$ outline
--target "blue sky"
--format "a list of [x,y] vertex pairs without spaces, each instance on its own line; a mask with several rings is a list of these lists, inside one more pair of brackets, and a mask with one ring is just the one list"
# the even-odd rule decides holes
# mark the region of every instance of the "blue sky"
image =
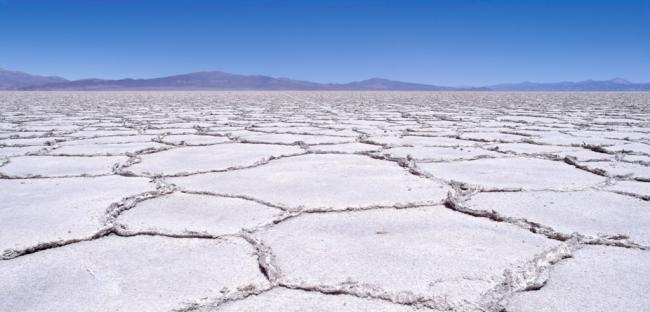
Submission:
[[496,1],[482,0],[460,1],[357,0],[341,1],[298,0],[256,1],[249,0],[227,1],[190,0],[181,1],[115,0],[41,0],[0,0],[0,67],[41,74],[56,74],[70,79],[89,78],[152,77],[203,70],[216,70],[246,74],[262,74],[323,82],[344,82],[374,77],[446,85],[485,85],[502,82],[601,79],[620,77],[639,82],[650,82],[650,0],[629,1],[527,0]]

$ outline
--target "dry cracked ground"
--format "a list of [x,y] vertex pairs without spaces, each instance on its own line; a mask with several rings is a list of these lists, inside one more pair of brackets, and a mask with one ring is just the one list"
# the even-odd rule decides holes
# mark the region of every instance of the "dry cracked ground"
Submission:
[[0,311],[528,311],[650,311],[650,93],[477,93],[265,92],[17,93],[5,92],[0,96]]

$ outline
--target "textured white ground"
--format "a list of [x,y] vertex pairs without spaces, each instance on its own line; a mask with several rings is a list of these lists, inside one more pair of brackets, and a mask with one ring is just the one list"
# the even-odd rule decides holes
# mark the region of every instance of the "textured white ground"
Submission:
[[513,93],[233,92],[121,92],[53,93],[5,92],[0,93],[0,311],[587,311],[650,311],[650,136],[650,93]]

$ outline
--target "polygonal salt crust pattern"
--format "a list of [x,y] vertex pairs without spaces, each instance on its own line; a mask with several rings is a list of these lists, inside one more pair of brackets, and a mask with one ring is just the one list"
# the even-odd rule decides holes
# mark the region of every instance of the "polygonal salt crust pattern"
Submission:
[[311,285],[343,286],[351,283],[380,292],[431,300],[442,309],[457,309],[466,308],[466,302],[478,302],[481,296],[502,281],[503,270],[522,264],[539,253],[559,243],[532,234],[513,226],[470,217],[437,206],[402,210],[388,209],[354,212],[306,215],[281,223],[262,234],[263,242],[272,248],[280,271],[284,274],[280,281],[286,284],[307,287]]
[[208,145],[222,143],[230,142],[230,138],[218,136],[208,135],[169,135],[163,137],[160,141],[165,143],[177,145],[185,145],[189,146],[196,145]]
[[451,181],[456,181],[479,186],[489,189],[523,189],[527,190],[544,189],[573,189],[594,186],[605,181],[603,177],[577,169],[562,162],[531,158],[516,158],[480,159],[477,160],[442,163],[421,163],[419,167],[436,177]]
[[650,306],[650,297],[646,295],[650,286],[650,265],[650,252],[631,249],[619,249],[608,247],[597,246],[585,248],[576,252],[573,258],[562,262],[554,266],[550,279],[542,289],[515,294],[508,306],[506,311],[519,312],[561,312],[584,311],[609,311],[613,312],[644,311]]
[[0,176],[4,176],[12,178],[49,177],[93,176],[98,176],[111,174],[113,167],[127,161],[127,158],[122,156],[102,156],[94,157],[72,156],[24,156],[20,157],[12,157],[9,162],[0,168]]
[[22,147],[0,147],[0,158],[3,157],[20,156],[24,156],[31,153],[35,153],[41,150],[46,149],[46,147],[42,146],[26,146]]
[[650,311],[647,294],[648,218],[650,147],[650,95],[642,93],[338,92],[1,92],[0,107],[0,311],[261,311],[572,311]]
[[172,235],[184,235],[201,234],[215,236],[239,233],[242,229],[255,227],[272,222],[282,211],[252,201],[237,198],[217,197],[206,195],[175,193],[170,195],[155,198],[141,202],[133,209],[127,210],[120,215],[118,222],[126,231],[134,233],[164,233]]
[[167,149],[166,145],[153,142],[131,142],[129,143],[117,143],[95,144],[83,144],[63,146],[57,148],[47,153],[48,155],[79,156],[102,156],[125,155],[129,153],[141,153],[147,151],[155,151]]
[[606,147],[605,146],[604,150],[615,153],[634,153],[639,154],[650,155],[650,144],[640,143],[629,143],[627,144],[618,145]]
[[467,208],[485,211],[494,211],[505,217],[510,217],[522,219],[547,226],[558,232],[568,234],[576,232],[594,237],[624,235],[639,243],[650,246],[650,203],[639,199],[613,193],[600,191],[554,192],[541,191],[543,192],[509,192],[481,193],[474,196],[466,203]]
[[607,162],[599,161],[597,162],[589,162],[581,163],[581,165],[594,170],[601,170],[605,172],[608,176],[614,177],[629,178],[644,181],[650,182],[650,166],[639,164],[634,163],[612,162]]
[[22,146],[42,146],[55,144],[55,143],[64,141],[67,139],[64,137],[60,137],[44,136],[46,137],[26,138],[6,139],[0,140],[0,146],[17,146],[15,147]]
[[0,223],[0,251],[13,250],[22,250],[43,243],[90,237],[105,227],[103,222],[106,211],[112,203],[119,202],[125,197],[149,191],[154,191],[155,187],[148,179],[136,177],[130,178],[115,176],[104,177],[13,180],[0,179],[0,188],[2,192],[2,199],[0,203],[0,212],[2,216]]
[[379,137],[371,137],[368,139],[370,142],[392,146],[430,146],[447,147],[470,146],[475,146],[480,144],[480,142],[444,137],[420,136],[406,136],[402,137],[390,136],[383,136]]
[[281,134],[271,133],[263,133],[259,134],[235,135],[238,139],[244,142],[261,143],[291,144],[299,143],[300,142],[306,144],[338,144],[342,143],[353,142],[355,138],[345,137],[339,137],[319,135],[286,134],[280,133]]
[[107,144],[130,143],[144,143],[151,142],[157,136],[149,135],[128,135],[124,136],[116,135],[118,136],[112,135],[114,136],[105,136],[85,138],[85,137],[80,138],[76,138],[64,141],[59,144],[61,146],[81,145],[98,144]]
[[548,153],[558,153],[564,151],[571,150],[575,150],[575,147],[570,147],[549,145],[545,145],[524,143],[505,143],[501,144],[497,144],[486,146],[488,149],[501,152],[508,153],[523,155],[543,154]]
[[383,154],[390,156],[388,157],[407,158],[407,157],[422,162],[437,162],[457,160],[467,160],[485,158],[504,157],[501,154],[491,151],[478,148],[468,147],[395,147],[383,151]]
[[267,144],[244,144],[235,143],[231,144],[226,144],[203,146],[181,147],[152,154],[142,155],[140,162],[127,169],[137,174],[158,175],[182,175],[196,173],[215,171],[221,171],[233,168],[250,166],[264,162],[273,157],[277,157],[293,155],[304,153],[304,150],[294,146],[282,146]]
[[575,149],[554,153],[550,153],[562,158],[567,157],[571,157],[579,161],[584,162],[607,161],[611,161],[615,160],[615,155],[608,154],[604,153],[595,152],[590,150],[580,149]]
[[341,153],[354,153],[375,152],[381,150],[380,146],[369,144],[355,142],[355,143],[332,144],[320,145],[314,145],[309,147],[309,150],[316,152],[321,152],[326,153],[330,152]]
[[217,173],[204,174],[196,176],[170,179],[171,182],[186,190],[210,192],[221,194],[242,195],[265,200],[277,205],[294,209],[304,208],[310,210],[361,208],[375,206],[412,205],[434,204],[442,202],[450,188],[442,183],[411,175],[396,164],[359,155],[318,154],[300,156],[272,161],[266,165],[248,169]]
[[633,196],[641,198],[647,200],[645,201],[650,201],[650,183],[645,182],[625,181],[617,181],[616,184],[605,187],[606,190],[610,190],[614,192]]
[[226,240],[182,239],[143,236],[124,238],[110,236],[92,241],[80,243],[62,248],[48,250],[7,261],[0,262],[0,278],[3,282],[0,292],[0,311],[168,311],[178,307],[184,302],[223,295],[221,290],[235,291],[242,287],[254,289],[267,287],[268,283],[257,267],[253,248],[243,240],[234,238]]

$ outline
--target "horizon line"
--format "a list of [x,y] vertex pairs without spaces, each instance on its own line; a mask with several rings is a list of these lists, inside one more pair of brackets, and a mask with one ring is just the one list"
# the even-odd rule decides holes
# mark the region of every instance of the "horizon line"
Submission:
[[341,82],[327,82],[298,78],[293,78],[285,76],[278,76],[263,74],[242,74],[217,70],[201,70],[193,71],[149,77],[133,77],[109,78],[91,77],[75,79],[67,78],[62,75],[33,73],[20,70],[10,69],[0,65],[0,70],[13,72],[36,76],[59,78],[65,79],[69,82],[96,80],[112,81],[129,80],[145,80],[163,78],[185,75],[204,73],[218,73],[241,76],[252,77],[266,77],[276,79],[286,79],[290,80],[329,85],[350,84],[348,83],[362,82],[372,80],[384,80],[396,82],[401,82],[426,85],[459,88],[483,88],[493,86],[530,83],[535,84],[579,83],[580,82],[611,82],[617,80],[622,80],[626,83],[635,84],[649,84],[650,82],[643,82],[631,81],[620,76],[601,79],[589,78],[578,80],[537,81],[533,79],[529,79],[517,81],[501,82],[482,85],[462,84],[458,85],[456,84],[434,83],[413,81],[408,79],[404,80],[376,76],[358,80],[353,80]]

